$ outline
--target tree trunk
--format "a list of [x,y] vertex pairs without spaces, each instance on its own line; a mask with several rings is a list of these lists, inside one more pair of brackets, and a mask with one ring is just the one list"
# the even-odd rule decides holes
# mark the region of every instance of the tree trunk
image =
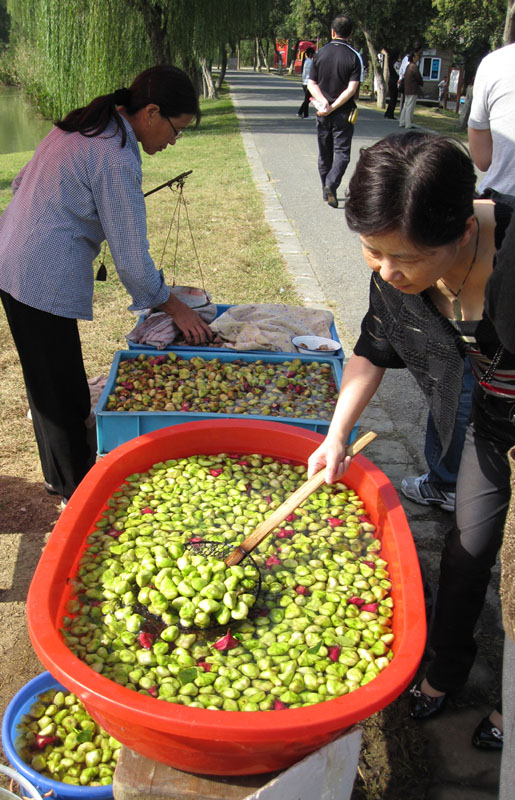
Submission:
[[295,45],[290,62],[288,67],[288,71],[290,75],[293,74],[295,65],[296,56],[298,51],[299,45],[301,40],[297,39],[295,43]]
[[218,92],[222,87],[223,82],[226,74],[227,66],[227,50],[225,44],[221,50],[221,63],[219,75],[216,83],[215,90]]
[[378,67],[378,55],[371,38],[370,34],[367,30],[363,29],[364,34],[370,58],[369,59],[370,66],[372,67],[372,94],[374,97],[375,91],[375,87],[377,84],[377,99],[376,103],[378,107],[382,109],[385,108],[386,87],[383,72]]
[[200,63],[202,78],[202,97],[209,99],[215,99],[217,95],[213,79],[211,70],[208,65],[205,58],[201,58]]
[[515,43],[515,4],[514,0],[507,0],[507,7],[503,40],[504,45]]
[[158,65],[171,63],[171,56],[169,48],[168,35],[165,21],[168,14],[160,4],[152,5],[144,0],[135,0],[135,6],[141,13],[150,42],[154,64]]
[[472,84],[467,85],[465,101],[460,110],[459,114],[458,129],[461,130],[467,130],[468,121],[470,114],[472,101],[473,89]]
[[258,72],[261,72],[262,64],[261,60],[260,47],[260,41],[259,37],[255,37],[255,50],[256,68]]
[[263,57],[263,62],[266,68],[266,72],[270,72],[270,68],[267,57],[266,52],[261,39],[258,39],[259,47],[260,50]]

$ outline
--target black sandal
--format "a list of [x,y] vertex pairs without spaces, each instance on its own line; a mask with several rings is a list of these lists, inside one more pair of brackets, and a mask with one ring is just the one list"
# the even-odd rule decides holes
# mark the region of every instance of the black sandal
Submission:
[[421,690],[421,682],[413,685],[410,691],[410,695],[408,708],[409,716],[414,719],[427,719],[438,713],[442,710],[446,700],[446,694],[435,698],[428,695]]

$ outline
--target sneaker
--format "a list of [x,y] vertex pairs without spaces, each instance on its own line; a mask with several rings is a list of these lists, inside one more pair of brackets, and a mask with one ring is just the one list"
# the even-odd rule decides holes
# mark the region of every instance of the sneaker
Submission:
[[446,511],[453,512],[455,509],[455,501],[456,497],[455,492],[450,492],[439,489],[437,486],[427,481],[428,473],[418,477],[408,477],[403,479],[401,483],[401,492],[411,501],[422,505],[431,506],[437,506]]

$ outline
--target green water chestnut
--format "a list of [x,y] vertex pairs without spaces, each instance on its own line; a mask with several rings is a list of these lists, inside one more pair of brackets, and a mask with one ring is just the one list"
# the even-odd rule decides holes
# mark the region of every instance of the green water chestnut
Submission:
[[64,783],[86,786],[97,786],[111,784],[121,744],[97,725],[74,694],[50,688],[40,695],[27,714],[23,715],[17,727],[16,750],[23,761],[46,777]]
[[[394,646],[392,584],[376,531],[356,493],[342,484],[324,485],[307,500],[252,553],[255,565],[248,559],[229,569],[221,559],[196,550],[196,543],[206,540],[236,545],[305,480],[306,467],[259,454],[220,454],[171,459],[126,479],[96,523],[72,583],[61,631],[68,647],[101,675],[129,688],[165,701],[208,710],[244,711],[306,706],[339,698],[371,681],[390,664]],[[71,734],[76,728],[74,713],[67,714],[66,695],[51,716],[43,709],[39,720],[43,729]],[[67,777],[80,783],[84,770],[99,770],[105,762],[102,744],[91,740],[91,747],[79,751],[85,762]],[[231,366],[234,377],[240,373],[240,366]],[[46,752],[31,754],[49,761]],[[98,771],[95,781],[109,778]],[[60,707],[66,713],[57,722]],[[258,580],[262,589],[256,602]],[[214,371],[209,380],[218,382]]]

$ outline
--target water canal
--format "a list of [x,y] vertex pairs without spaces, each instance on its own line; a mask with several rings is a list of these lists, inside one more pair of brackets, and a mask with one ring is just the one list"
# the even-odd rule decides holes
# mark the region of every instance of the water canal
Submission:
[[0,84],[0,154],[5,154],[18,152],[33,151],[37,145],[52,127],[52,123],[39,117],[28,103],[24,99],[20,89]]

